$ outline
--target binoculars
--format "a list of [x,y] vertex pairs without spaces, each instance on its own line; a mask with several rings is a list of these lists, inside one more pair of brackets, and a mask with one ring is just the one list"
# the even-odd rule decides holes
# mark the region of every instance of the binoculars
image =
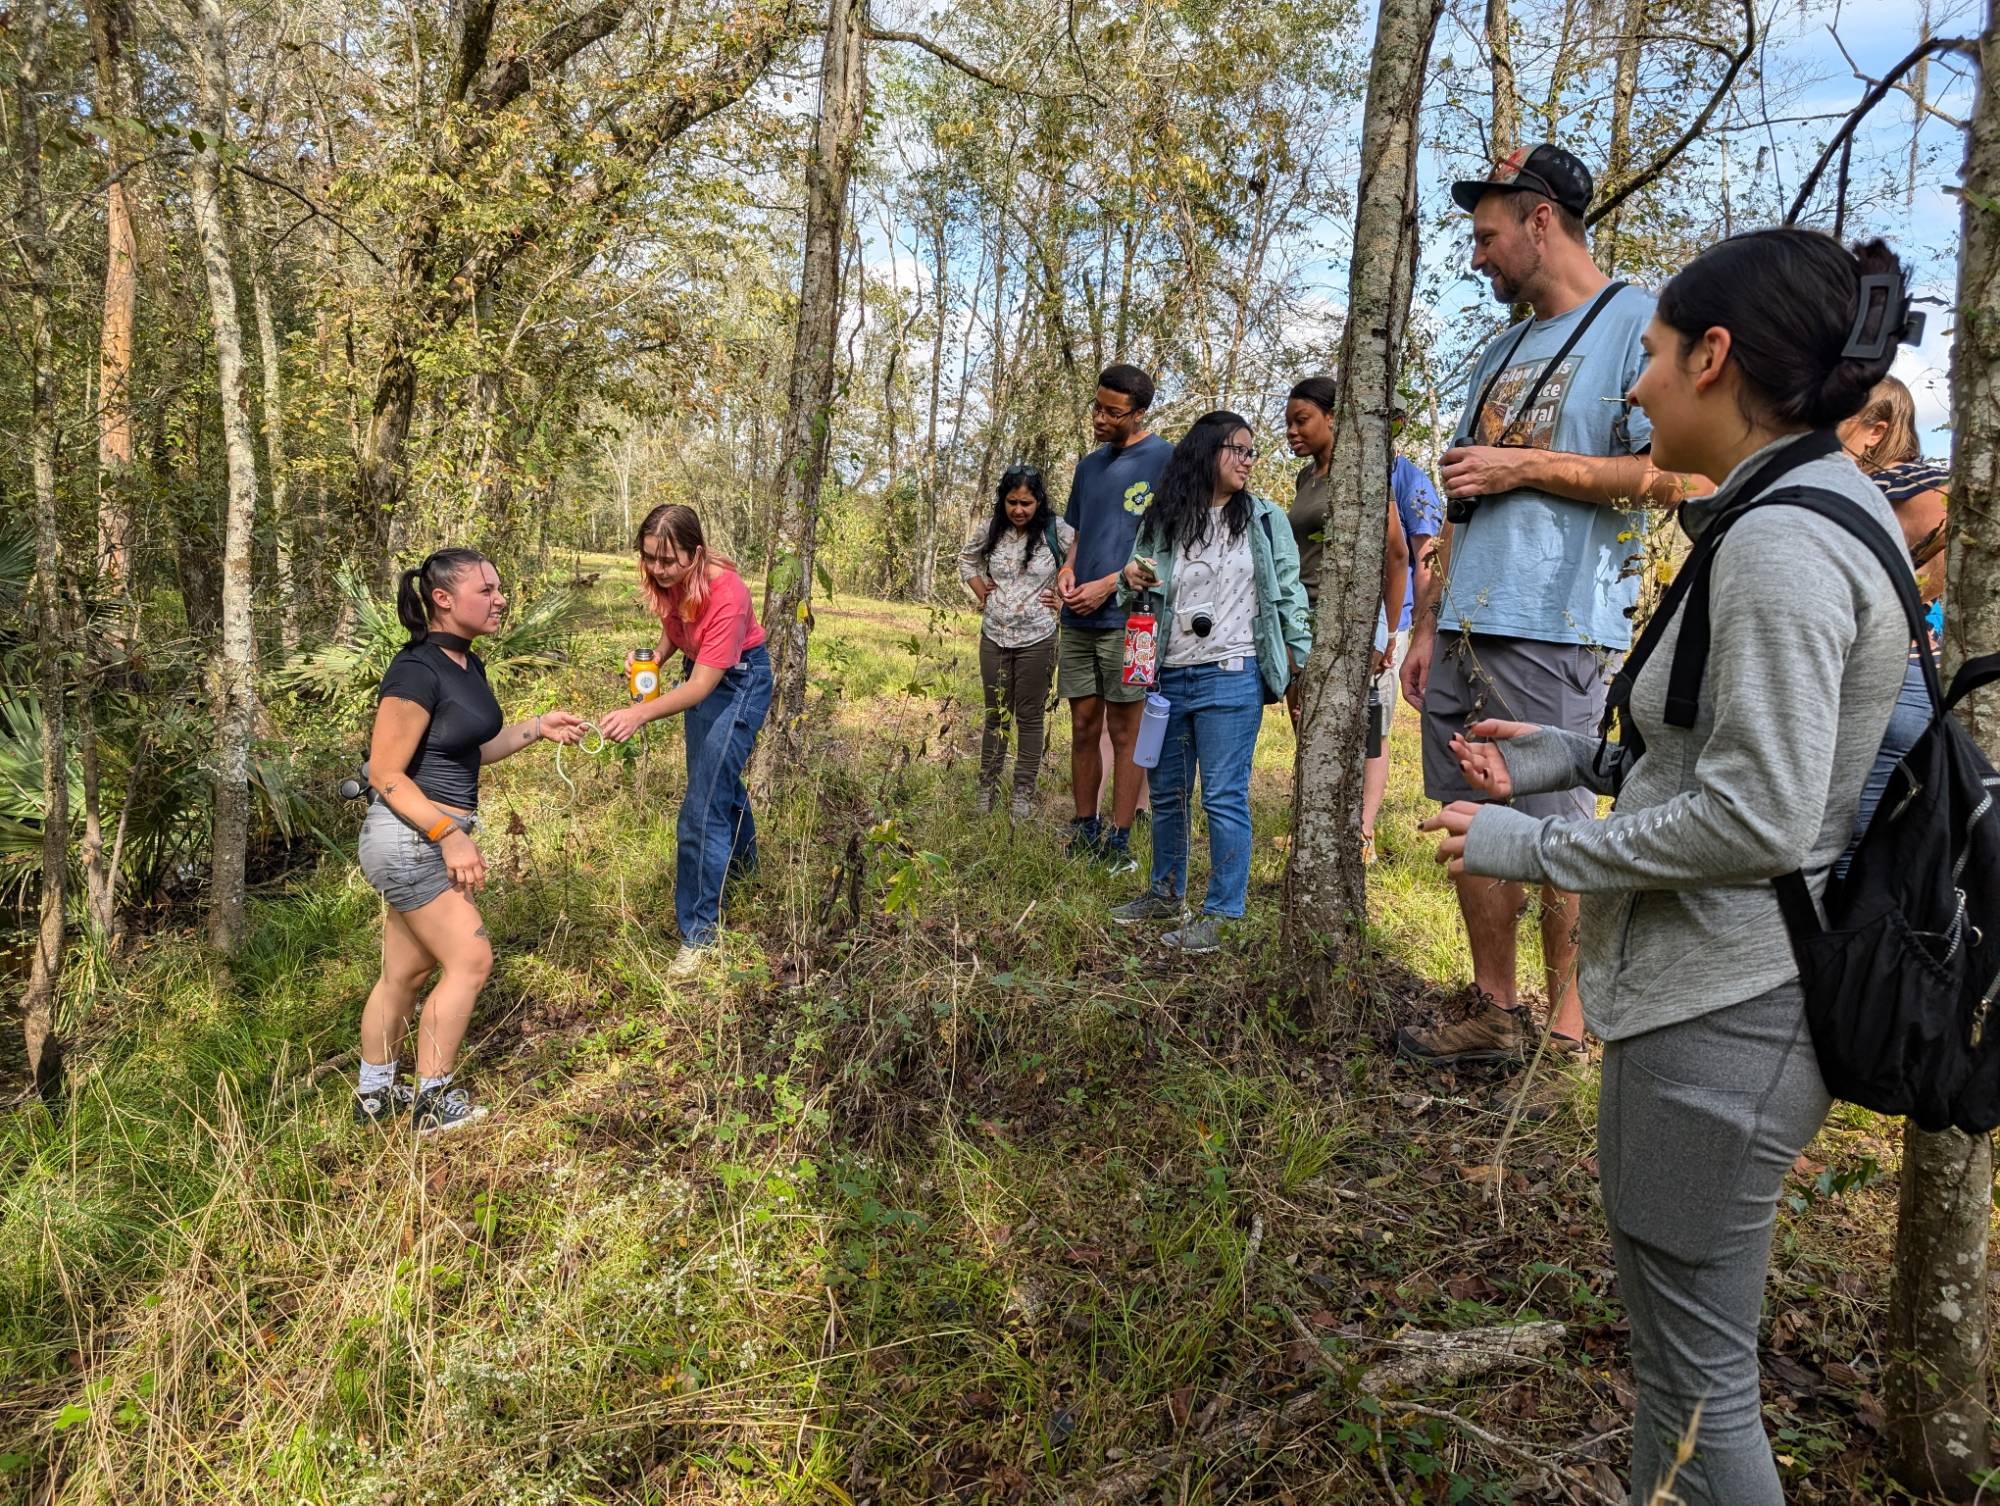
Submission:
[[338,796],[344,800],[358,799],[368,795],[372,799],[371,789],[369,783],[369,764],[364,760],[359,766],[358,775],[341,780],[337,787]]

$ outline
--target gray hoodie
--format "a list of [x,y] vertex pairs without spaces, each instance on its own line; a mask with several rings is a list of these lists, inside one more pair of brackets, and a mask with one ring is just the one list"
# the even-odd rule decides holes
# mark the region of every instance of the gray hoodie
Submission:
[[[1483,808],[1469,830],[1464,865],[1474,874],[1547,883],[1581,895],[1579,985],[1589,1028],[1603,1040],[1629,1037],[1741,1002],[1797,976],[1770,878],[1802,867],[1818,895],[1831,865],[1849,843],[1863,783],[1882,741],[1905,671],[1910,631],[1883,567],[1858,539],[1802,511],[1780,505],[1754,511],[1734,525],[1714,558],[1710,583],[1712,641],[1694,727],[1680,730],[1663,721],[1666,686],[1681,623],[1678,614],[1633,685],[1629,714],[1643,735],[1645,752],[1629,763],[1616,808],[1600,822],[1539,819],[1502,805]],[[1598,740],[1553,728],[1500,745],[1517,795],[1585,786],[1609,795],[1610,783],[1592,768]],[[1842,452],[1793,469],[1777,486],[1810,486],[1846,496],[1901,543],[1889,503]],[[1796,437],[1770,445],[1737,466],[1713,495],[1684,502],[1679,520],[1694,538],[1728,505],[1759,463]]]

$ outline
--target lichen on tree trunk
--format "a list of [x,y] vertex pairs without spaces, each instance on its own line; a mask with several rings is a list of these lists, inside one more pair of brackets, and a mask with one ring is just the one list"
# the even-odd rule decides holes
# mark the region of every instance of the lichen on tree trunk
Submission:
[[208,926],[209,942],[226,953],[240,944],[245,924],[245,872],[250,804],[249,753],[255,714],[252,552],[256,504],[255,442],[249,417],[242,349],[242,328],[236,293],[232,226],[221,159],[227,136],[229,85],[222,17],[217,0],[189,0],[189,41],[198,69],[197,113],[205,139],[191,159],[191,202],[207,290],[221,401],[227,481],[219,643],[208,670],[214,719],[214,800]]
[[789,383],[787,420],[781,447],[778,514],[766,581],[763,620],[773,662],[774,690],[770,727],[760,749],[760,783],[782,764],[793,766],[803,750],[808,648],[820,494],[827,463],[841,299],[841,267],[847,188],[865,114],[864,40],[867,21],[866,0],[830,0],[823,50],[818,121],[806,168],[807,204],[802,273]]
[[1354,540],[1353,548],[1326,548],[1310,659],[1301,671],[1298,753],[1295,762],[1293,847],[1287,871],[1284,921],[1287,945],[1322,1023],[1337,1024],[1365,926],[1365,885],[1359,845],[1369,648],[1380,602],[1391,451],[1389,415],[1394,403],[1417,244],[1415,185],[1418,120],[1429,53],[1442,7],[1441,0],[1382,0],[1363,121],[1356,229],[1340,358],[1340,395],[1334,420],[1333,492],[1325,528],[1327,540]]
[[[1926,1133],[1906,1127],[1886,1386],[1893,1467],[1903,1481],[1954,1499],[1970,1499],[1991,1462],[1988,1246],[1991,1231],[1993,1163],[1990,1137]],[[1953,459],[1950,495],[1946,633],[1947,668],[2000,649],[2000,541],[1992,523],[2000,504],[2000,214],[1981,193],[1962,195],[1958,288],[1951,364]],[[1979,52],[1984,86],[1977,91],[1961,182],[1982,188],[2000,180],[2000,104],[1992,97],[2000,74],[2000,0],[1990,0]],[[1958,712],[1989,757],[2000,761],[2000,693],[1988,688],[1961,701]]]

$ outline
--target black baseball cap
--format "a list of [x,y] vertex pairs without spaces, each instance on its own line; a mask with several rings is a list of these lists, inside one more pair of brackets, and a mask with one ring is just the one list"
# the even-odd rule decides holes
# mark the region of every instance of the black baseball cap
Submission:
[[1594,191],[1593,176],[1578,158],[1553,143],[1544,143],[1531,148],[1518,148],[1498,162],[1489,178],[1453,182],[1452,199],[1462,210],[1473,211],[1483,196],[1492,191],[1530,191],[1541,194],[1581,218],[1586,212]]

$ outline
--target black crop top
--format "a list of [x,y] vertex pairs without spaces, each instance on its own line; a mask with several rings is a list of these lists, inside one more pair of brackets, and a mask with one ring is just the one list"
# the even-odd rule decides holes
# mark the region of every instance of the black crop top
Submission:
[[426,643],[398,652],[382,678],[377,699],[393,697],[420,705],[431,718],[406,770],[421,791],[433,801],[467,811],[476,810],[482,745],[498,735],[505,723],[502,711],[488,684],[482,661],[468,650],[463,670],[434,644]]

